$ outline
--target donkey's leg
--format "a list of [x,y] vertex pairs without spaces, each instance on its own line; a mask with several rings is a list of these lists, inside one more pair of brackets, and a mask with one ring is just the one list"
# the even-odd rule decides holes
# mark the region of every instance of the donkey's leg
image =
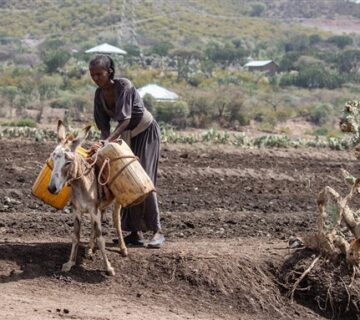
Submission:
[[68,262],[64,263],[62,267],[62,271],[66,272],[70,271],[71,267],[75,265],[76,264],[76,260],[78,248],[80,242],[80,238],[81,218],[81,213],[76,212],[75,215],[74,220],[74,224],[72,238],[72,246],[70,256]]
[[107,275],[114,275],[115,273],[107,257],[105,250],[105,241],[102,235],[101,228],[101,215],[100,210],[96,209],[96,211],[92,213],[93,217],[94,225],[95,236],[97,243],[98,247],[100,250],[102,254],[105,265]]
[[88,258],[92,259],[93,258],[93,254],[95,250],[94,251],[95,245],[95,225],[93,219],[93,215],[90,215],[91,223],[91,232],[89,241],[88,245],[87,254],[86,254]]
[[113,221],[117,234],[119,241],[118,240],[121,255],[125,257],[126,256],[128,255],[127,249],[126,247],[121,228],[121,205],[116,202],[115,203],[113,211]]

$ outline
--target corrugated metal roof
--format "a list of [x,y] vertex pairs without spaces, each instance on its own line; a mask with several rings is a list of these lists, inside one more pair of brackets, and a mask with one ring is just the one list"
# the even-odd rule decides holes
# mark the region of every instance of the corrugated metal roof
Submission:
[[112,53],[123,54],[123,55],[127,54],[127,52],[121,49],[114,46],[110,45],[106,43],[102,43],[104,44],[99,45],[85,51],[87,53]]
[[251,61],[245,64],[244,67],[259,67],[268,65],[268,64],[273,62],[273,60],[259,60],[257,61],[253,60],[255,61]]
[[141,97],[143,97],[147,94],[149,94],[155,98],[157,100],[176,100],[180,97],[177,94],[162,87],[155,84],[149,84],[139,89],[138,90]]

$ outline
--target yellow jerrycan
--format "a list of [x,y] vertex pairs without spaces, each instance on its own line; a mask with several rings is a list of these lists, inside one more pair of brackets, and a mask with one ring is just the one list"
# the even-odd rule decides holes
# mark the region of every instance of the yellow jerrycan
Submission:
[[109,143],[98,151],[97,160],[96,164],[100,169],[99,176],[101,184],[107,184],[119,204],[123,207],[129,207],[143,202],[149,193],[155,190],[154,184],[130,148],[124,140],[120,140],[116,143]]
[[[32,187],[32,194],[39,199],[55,208],[59,209],[63,209],[65,207],[69,200],[71,192],[71,188],[68,186],[64,186],[62,190],[58,194],[54,195],[48,191],[48,186],[50,181],[53,165],[52,160],[48,159],[36,179]],[[79,146],[76,150],[77,153],[85,157],[89,157],[88,156],[87,150]]]

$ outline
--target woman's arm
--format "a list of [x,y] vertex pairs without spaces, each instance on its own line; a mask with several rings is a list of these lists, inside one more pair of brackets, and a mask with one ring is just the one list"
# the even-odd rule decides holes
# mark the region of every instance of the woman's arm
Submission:
[[101,102],[100,95],[100,91],[101,90],[97,89],[94,99],[94,119],[97,127],[100,131],[101,132],[100,137],[101,140],[104,140],[108,138],[110,134],[110,118],[106,113],[103,107],[102,100]]
[[105,141],[110,142],[116,140],[125,130],[129,124],[130,123],[130,119],[125,119],[125,120],[120,122],[115,129]]

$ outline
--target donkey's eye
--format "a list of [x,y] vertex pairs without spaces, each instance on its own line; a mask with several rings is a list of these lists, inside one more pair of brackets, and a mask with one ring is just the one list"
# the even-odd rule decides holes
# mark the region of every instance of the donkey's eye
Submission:
[[69,161],[66,161],[64,165],[65,166],[67,166],[71,164],[73,162]]

